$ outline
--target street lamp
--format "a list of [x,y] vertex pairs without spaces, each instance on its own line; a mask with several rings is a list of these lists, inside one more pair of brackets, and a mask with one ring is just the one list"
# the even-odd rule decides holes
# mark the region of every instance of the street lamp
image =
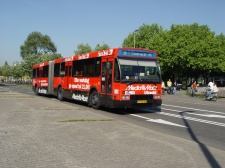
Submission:
[[134,33],[134,49],[135,47],[135,35],[138,30],[135,30]]

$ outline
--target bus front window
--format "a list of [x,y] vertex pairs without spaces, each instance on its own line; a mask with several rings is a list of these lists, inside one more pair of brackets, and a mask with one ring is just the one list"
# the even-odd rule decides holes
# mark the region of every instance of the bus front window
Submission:
[[119,61],[120,63],[121,77],[121,81],[123,82],[127,82],[149,83],[161,83],[161,76],[160,69],[156,61],[152,61],[148,60],[144,61],[132,60],[124,60],[120,59]]

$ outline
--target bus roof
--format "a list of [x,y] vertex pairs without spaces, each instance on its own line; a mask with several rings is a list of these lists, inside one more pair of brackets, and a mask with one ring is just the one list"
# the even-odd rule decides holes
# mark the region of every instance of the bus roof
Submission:
[[[88,53],[76,55],[63,58],[59,58],[54,60],[54,63],[68,62],[69,61],[85,59],[92,58],[109,56],[114,55],[115,59],[116,57],[125,58],[132,58],[151,59],[157,59],[158,57],[158,53],[154,50],[150,50],[142,48],[112,48],[110,49],[103,50],[97,51],[95,51]],[[44,66],[49,65],[49,61],[47,62],[46,62],[34,65],[33,68],[36,68]]]
[[67,57],[69,61],[70,60],[76,60],[92,58],[99,57],[109,56],[114,55],[114,57],[120,56],[121,57],[138,58],[153,59],[157,59],[158,55],[156,51],[154,50],[150,50],[142,48],[113,48],[109,49],[97,51],[94,51],[89,53],[81,54],[70,57]]

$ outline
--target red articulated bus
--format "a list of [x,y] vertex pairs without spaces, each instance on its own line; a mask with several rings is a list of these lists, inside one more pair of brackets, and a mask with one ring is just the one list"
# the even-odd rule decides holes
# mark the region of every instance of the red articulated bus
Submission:
[[161,75],[157,52],[153,50],[140,49],[136,48],[113,48],[115,49],[110,49],[83,54],[64,58],[60,58],[55,60],[42,63],[33,66],[33,71],[32,86],[33,90],[37,95],[42,94],[55,95],[59,100],[68,99],[72,99],[84,102],[96,109],[102,106],[112,108],[127,108],[157,106],[161,106],[162,102]]

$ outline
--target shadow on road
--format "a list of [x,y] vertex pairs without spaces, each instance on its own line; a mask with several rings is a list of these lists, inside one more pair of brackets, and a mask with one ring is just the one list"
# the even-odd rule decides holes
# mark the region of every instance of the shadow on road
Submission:
[[125,108],[127,109],[123,108],[101,108],[101,110],[104,110],[106,112],[112,113],[120,115],[138,114],[148,113],[152,113],[161,112],[161,108],[159,107],[151,107],[147,108],[139,107],[140,108],[136,107],[138,108]]
[[212,168],[221,168],[221,166],[219,164],[208,149],[203,143],[201,143],[195,135],[195,134],[191,128],[191,127],[187,120],[185,119],[184,114],[184,113],[189,112],[191,111],[184,111],[186,112],[181,112],[180,114],[186,127],[187,127],[187,129],[190,135],[194,142],[195,141],[197,143],[202,151],[202,152]]

